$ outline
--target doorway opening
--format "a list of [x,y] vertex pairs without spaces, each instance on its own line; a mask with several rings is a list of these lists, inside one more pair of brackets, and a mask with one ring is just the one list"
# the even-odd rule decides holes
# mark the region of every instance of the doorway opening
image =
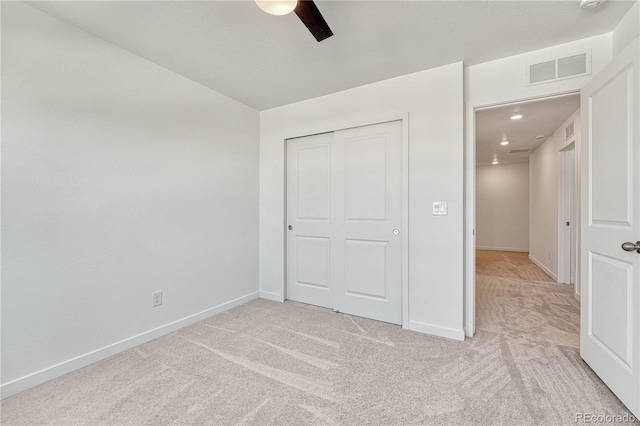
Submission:
[[[509,327],[523,318],[508,316],[511,308],[526,306],[542,291],[558,292],[557,297],[576,308],[576,315],[565,328],[575,328],[573,335],[576,345],[579,340],[578,289],[573,290],[577,280],[577,253],[578,223],[576,211],[579,183],[576,157],[580,141],[580,97],[577,93],[475,109],[475,181],[476,185],[475,218],[475,329],[491,329],[502,326]],[[539,312],[531,310],[530,317],[544,316]]]

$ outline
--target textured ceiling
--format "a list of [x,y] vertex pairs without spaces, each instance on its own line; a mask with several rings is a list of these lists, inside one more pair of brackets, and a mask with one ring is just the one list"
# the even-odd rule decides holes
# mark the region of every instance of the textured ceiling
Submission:
[[261,110],[323,95],[377,81],[458,61],[473,64],[604,33],[610,32],[633,3],[622,1],[609,1],[597,9],[587,10],[578,8],[578,1],[315,1],[336,35],[318,44],[295,15],[271,16],[261,11],[253,1],[62,1],[28,2],[33,6],[223,94]]
[[[476,166],[491,165],[495,156],[501,164],[525,163],[529,161],[529,155],[540,145],[580,107],[580,98],[578,94],[552,98],[478,111],[476,115]],[[518,154],[508,154],[509,149],[531,148],[528,153]],[[511,116],[517,113],[524,116],[518,120],[511,120]],[[511,142],[506,146],[499,145],[504,140]],[[539,135],[544,135],[546,138],[539,140],[535,138]]]

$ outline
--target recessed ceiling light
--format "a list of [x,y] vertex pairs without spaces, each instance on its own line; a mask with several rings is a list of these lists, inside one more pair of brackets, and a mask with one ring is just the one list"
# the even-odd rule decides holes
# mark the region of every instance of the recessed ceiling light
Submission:
[[505,146],[509,144],[509,141],[503,141],[499,143],[501,144],[499,145],[501,145]]
[[540,140],[545,138],[545,135],[544,135],[540,134],[542,135],[538,135],[537,134],[536,139]]
[[513,120],[517,120],[522,118],[524,116],[521,114],[514,114],[516,115],[512,115],[511,118]]
[[499,164],[498,160],[495,160],[491,163],[494,165],[495,165]]

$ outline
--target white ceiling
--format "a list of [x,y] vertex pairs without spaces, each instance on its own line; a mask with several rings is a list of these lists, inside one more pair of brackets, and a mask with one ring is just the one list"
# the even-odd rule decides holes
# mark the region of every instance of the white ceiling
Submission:
[[[490,165],[495,158],[502,164],[525,163],[529,161],[529,155],[541,144],[580,107],[580,99],[579,94],[572,95],[517,104],[496,108],[478,111],[476,115],[476,166]],[[531,148],[528,153],[516,154],[509,154],[508,151],[512,149],[523,149]],[[513,120],[509,117],[517,113],[524,116],[518,120]],[[499,145],[502,140],[508,140],[509,144],[505,146]],[[545,135],[543,139],[535,139],[539,135]]]
[[335,35],[318,44],[295,15],[271,16],[261,11],[254,2],[246,1],[53,1],[28,2],[33,6],[223,94],[261,110],[323,95],[369,83],[458,61],[473,64],[600,34],[610,32],[633,3],[626,1],[609,1],[597,9],[579,9],[577,0],[559,1],[315,1]]

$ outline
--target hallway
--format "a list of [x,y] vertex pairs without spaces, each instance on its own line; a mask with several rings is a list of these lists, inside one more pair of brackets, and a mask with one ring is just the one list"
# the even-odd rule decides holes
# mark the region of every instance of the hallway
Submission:
[[528,259],[527,253],[491,251],[476,251],[477,305],[477,330],[488,331],[517,336],[533,341],[564,345],[579,350],[580,302],[574,298],[574,285],[557,284],[539,268]]
[[[476,255],[476,315],[477,327],[476,338],[492,340],[496,339],[499,343],[500,361],[506,365],[510,378],[534,423],[575,423],[575,415],[579,413],[607,414],[614,415],[628,413],[626,409],[580,357],[580,303],[574,298],[574,285],[557,284],[530,260],[527,253],[477,250]],[[484,361],[477,365],[478,370],[483,369]]]

